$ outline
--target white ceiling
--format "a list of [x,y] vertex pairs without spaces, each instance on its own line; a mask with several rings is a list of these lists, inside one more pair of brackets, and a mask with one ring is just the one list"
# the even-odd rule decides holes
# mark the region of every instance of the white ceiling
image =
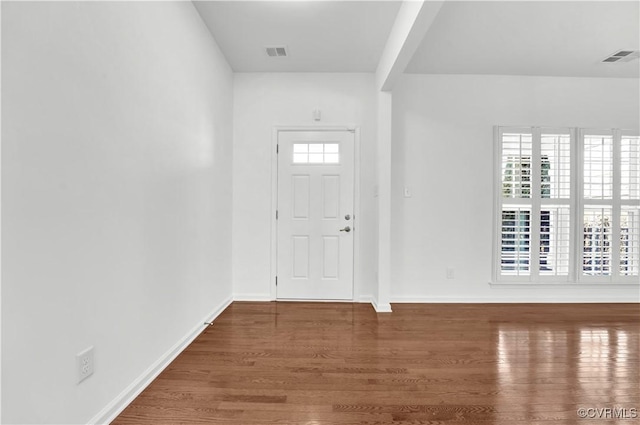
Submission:
[[[233,70],[237,72],[374,72],[400,5],[397,1],[194,1],[195,6],[215,38]],[[285,58],[269,58],[263,47],[268,45],[287,45],[290,56]]]
[[[447,0],[406,69],[407,73],[530,75],[585,77],[640,77],[640,62],[602,64],[601,60],[620,49],[640,49],[640,1],[463,1]],[[401,1],[193,1],[234,71],[239,72],[374,72],[400,6]],[[290,56],[286,58],[269,58],[263,48],[268,45],[287,45]]]
[[636,60],[628,63],[600,63],[604,58],[620,49],[640,49],[640,19],[639,2],[586,1],[560,2],[454,2],[446,2],[406,70],[410,73],[445,74],[487,74],[589,77],[639,77],[640,61]]

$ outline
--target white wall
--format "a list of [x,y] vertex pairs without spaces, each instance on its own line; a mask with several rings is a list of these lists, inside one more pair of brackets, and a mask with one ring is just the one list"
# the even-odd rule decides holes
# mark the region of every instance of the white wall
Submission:
[[[576,288],[568,286],[522,287],[491,286],[493,203],[492,199],[493,125],[557,126],[637,129],[639,125],[639,85],[637,79],[600,79],[536,77],[405,75],[393,94],[392,219],[392,301],[459,301],[598,300],[639,301],[638,287],[593,286]],[[455,279],[446,280],[446,267],[454,268]],[[403,198],[403,186],[410,187],[412,198]]]
[[272,133],[274,126],[314,126],[312,111],[319,108],[322,112],[322,120],[318,125],[355,125],[361,127],[361,215],[358,219],[360,242],[360,263],[356,271],[355,299],[368,298],[373,294],[375,277],[377,209],[374,197],[376,150],[375,143],[376,101],[373,74],[235,74],[234,87],[234,138],[233,191],[234,195],[233,248],[234,293],[238,299],[269,299],[271,284],[270,258],[271,242],[270,226],[273,215],[271,204],[271,187]]
[[[232,72],[191,2],[3,2],[2,7],[2,373],[2,423],[87,423],[161,357],[231,296],[231,256]],[[95,345],[95,374],[76,385],[75,354],[91,345]]]

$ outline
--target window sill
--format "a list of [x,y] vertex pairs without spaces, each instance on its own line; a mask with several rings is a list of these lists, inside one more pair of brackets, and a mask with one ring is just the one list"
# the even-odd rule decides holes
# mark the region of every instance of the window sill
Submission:
[[604,288],[619,287],[640,287],[640,282],[614,282],[610,283],[604,282],[554,282],[550,281],[546,282],[527,282],[505,281],[499,281],[497,282],[488,282],[490,287],[518,287],[541,286],[568,287],[600,287]]

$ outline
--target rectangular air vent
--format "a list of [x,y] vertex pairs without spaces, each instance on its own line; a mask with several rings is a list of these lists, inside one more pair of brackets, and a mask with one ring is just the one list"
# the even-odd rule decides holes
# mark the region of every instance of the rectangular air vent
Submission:
[[601,61],[605,63],[623,62],[627,62],[631,61],[640,57],[640,51],[636,50],[620,50],[610,55]]
[[284,57],[288,56],[287,50],[286,46],[265,46],[266,52],[269,57]]

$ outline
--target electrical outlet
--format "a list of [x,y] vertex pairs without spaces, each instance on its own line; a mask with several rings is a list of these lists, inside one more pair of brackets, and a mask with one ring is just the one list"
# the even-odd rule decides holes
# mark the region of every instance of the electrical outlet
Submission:
[[79,383],[86,379],[88,377],[93,374],[94,370],[94,347],[92,346],[82,351],[76,355],[77,381]]
[[447,279],[454,279],[454,269],[452,268],[447,268],[446,271],[446,275]]
[[404,191],[403,194],[405,198],[409,198],[413,196],[412,195],[411,191],[408,187],[404,187]]

